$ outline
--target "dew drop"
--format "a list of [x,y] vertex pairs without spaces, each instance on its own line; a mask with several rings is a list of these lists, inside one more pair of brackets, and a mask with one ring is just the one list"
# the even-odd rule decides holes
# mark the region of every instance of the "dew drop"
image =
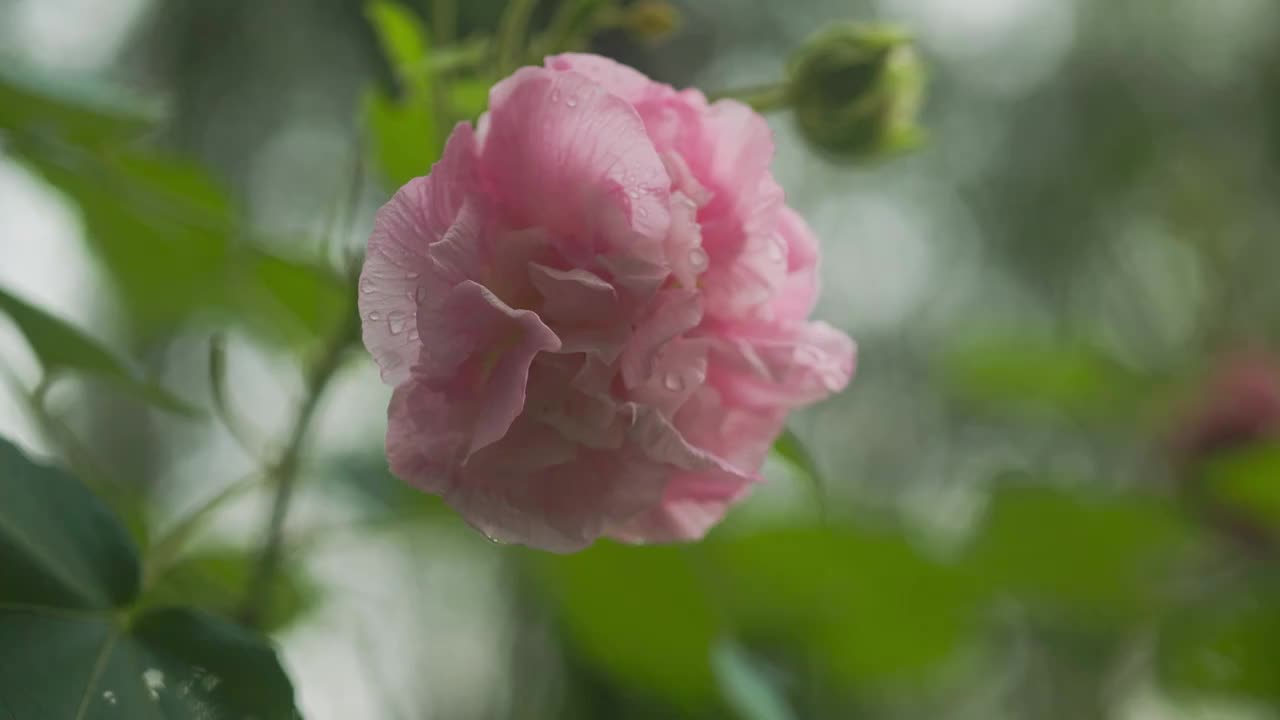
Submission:
[[367,316],[369,320],[374,321],[381,320],[381,315],[377,312],[370,312]]
[[663,384],[666,389],[673,392],[678,392],[684,388],[684,379],[676,373],[668,373],[664,379]]
[[373,293],[375,288],[372,279],[368,278],[365,278],[360,281],[360,291],[365,294]]
[[637,189],[632,188],[626,192],[631,198],[636,199],[641,196],[641,192]]
[[387,315],[387,321],[388,329],[392,335],[398,335],[404,331],[406,318],[405,313],[398,311],[393,311]]
[[553,90],[550,96],[551,102],[558,102],[560,98],[560,92],[557,90]]
[[785,251],[782,239],[776,235],[768,250],[769,258],[775,262],[782,262],[785,258]]
[[105,702],[109,705],[113,706],[117,704],[117,700],[116,696],[114,692],[110,690],[107,690],[102,693],[102,697]]
[[578,101],[576,97],[572,97],[567,98],[566,103],[569,108],[574,108],[578,105]]
[[411,272],[406,273],[406,279],[411,280],[417,279],[420,273],[411,271]]
[[708,257],[706,252],[700,247],[695,247],[689,250],[688,257],[689,263],[696,273],[705,270],[708,264]]

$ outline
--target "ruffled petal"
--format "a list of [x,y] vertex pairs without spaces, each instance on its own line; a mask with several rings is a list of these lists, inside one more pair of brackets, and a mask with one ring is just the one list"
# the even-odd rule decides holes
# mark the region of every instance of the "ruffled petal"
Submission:
[[394,386],[404,382],[418,357],[419,345],[416,332],[417,298],[424,282],[433,270],[429,247],[443,238],[454,225],[465,198],[476,189],[476,146],[470,125],[460,124],[451,136],[441,159],[426,177],[415,178],[398,191],[377,213],[359,283],[359,307],[363,325],[363,341],[379,366],[384,381]]
[[555,72],[539,68],[523,68],[491,90],[489,114],[483,127],[481,161],[485,177],[514,227],[537,226],[545,227],[568,245],[597,246],[604,231],[617,235],[611,217],[623,217],[626,227],[657,245],[667,232],[670,180],[633,107],[595,82],[575,72]]

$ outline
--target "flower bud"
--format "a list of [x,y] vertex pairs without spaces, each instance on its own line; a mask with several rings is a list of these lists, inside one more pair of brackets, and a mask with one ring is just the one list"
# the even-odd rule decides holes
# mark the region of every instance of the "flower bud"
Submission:
[[841,22],[824,29],[805,42],[794,54],[789,65],[789,97],[799,128],[809,142],[837,159],[856,160],[907,149],[918,144],[922,133],[915,122],[923,96],[926,74],[909,37],[895,28]]

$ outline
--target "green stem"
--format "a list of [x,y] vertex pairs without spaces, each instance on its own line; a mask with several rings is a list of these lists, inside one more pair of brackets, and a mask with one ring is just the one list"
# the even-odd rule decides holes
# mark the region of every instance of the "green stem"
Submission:
[[270,604],[274,577],[279,569],[282,557],[284,528],[298,479],[300,464],[306,438],[324,393],[337,370],[344,353],[358,333],[359,324],[354,312],[348,312],[346,321],[325,348],[318,362],[314,365],[307,378],[305,398],[296,415],[284,452],[267,474],[274,481],[275,491],[265,531],[265,539],[249,581],[239,616],[244,625],[254,627],[259,624],[263,613]]
[[152,543],[147,553],[143,574],[143,586],[144,590],[153,586],[172,565],[185,545],[203,525],[210,516],[228,503],[260,485],[269,476],[261,472],[255,472],[231,484],[207,500],[176,523]]
[[722,99],[733,99],[746,103],[758,112],[765,113],[788,109],[790,105],[789,85],[785,82],[776,83],[728,90],[710,94],[710,99],[714,101]]

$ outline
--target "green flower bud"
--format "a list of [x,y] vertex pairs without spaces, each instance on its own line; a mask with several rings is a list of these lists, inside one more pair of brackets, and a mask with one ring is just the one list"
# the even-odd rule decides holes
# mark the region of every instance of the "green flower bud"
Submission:
[[815,146],[837,159],[857,160],[899,151],[918,145],[924,133],[915,123],[924,94],[925,72],[909,38],[896,28],[841,22],[820,31],[797,50],[789,64],[788,100],[802,134]]

